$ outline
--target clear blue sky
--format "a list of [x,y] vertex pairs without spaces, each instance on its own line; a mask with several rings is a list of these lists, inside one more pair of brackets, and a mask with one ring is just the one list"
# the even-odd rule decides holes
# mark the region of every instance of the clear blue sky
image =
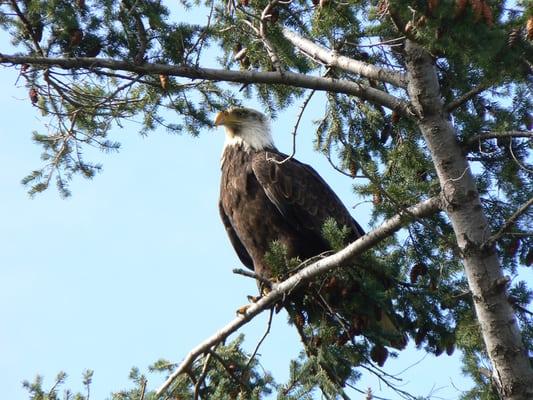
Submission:
[[[81,373],[86,367],[95,370],[91,398],[100,400],[109,397],[110,392],[126,388],[129,369],[136,365],[142,370],[160,357],[178,362],[190,349],[234,317],[234,310],[246,302],[246,294],[256,294],[256,284],[249,279],[232,274],[231,269],[240,265],[220,223],[217,208],[220,152],[223,140],[222,130],[204,131],[200,138],[167,135],[162,129],[146,138],[140,137],[133,123],[115,131],[113,137],[124,144],[119,154],[93,154],[93,160],[104,162],[104,171],[92,181],[77,179],[72,183],[73,196],[63,201],[54,188],[31,200],[19,180],[41,164],[39,147],[31,142],[31,130],[44,131],[46,121],[28,100],[26,87],[14,85],[18,75],[14,69],[0,67],[0,116],[0,328],[0,384],[3,398],[11,400],[28,399],[20,381],[42,374],[47,388],[61,369],[69,374],[67,386],[80,391]],[[457,357],[427,355],[424,361],[402,374],[402,389],[426,396],[434,389],[436,398],[453,399],[469,384],[460,374]],[[321,100],[317,98],[305,114],[298,141],[297,158],[313,165],[349,207],[358,203],[351,190],[352,180],[335,172],[320,155],[312,151],[312,119],[319,114]],[[281,313],[275,317],[271,333],[260,351],[262,365],[281,382],[287,377],[287,360],[296,356],[300,348],[295,332],[286,323],[286,316]],[[290,135],[296,116],[293,110],[281,115],[273,124],[276,142],[283,151],[290,152]],[[403,351],[399,359],[387,362],[386,370],[394,375],[424,357],[424,352]],[[263,315],[243,330],[247,335],[246,348],[252,350],[265,329],[267,318]],[[365,389],[370,385],[375,394],[394,399],[400,398],[380,385],[376,378],[367,377],[356,386]],[[356,218],[366,229],[369,215],[367,206],[360,206],[353,212]],[[149,387],[155,389],[162,381],[162,377],[150,376]],[[0,51],[5,51],[6,37],[2,32]]]

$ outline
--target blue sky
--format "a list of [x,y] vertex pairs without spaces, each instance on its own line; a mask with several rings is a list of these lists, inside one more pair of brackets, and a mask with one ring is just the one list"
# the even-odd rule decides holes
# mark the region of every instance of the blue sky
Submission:
[[[104,164],[104,171],[92,181],[76,179],[72,184],[73,197],[63,200],[53,188],[31,200],[19,180],[41,164],[39,147],[31,142],[31,130],[43,131],[46,121],[27,99],[27,89],[18,83],[15,69],[0,67],[1,103],[0,149],[0,385],[4,398],[12,400],[28,399],[20,381],[42,374],[48,387],[59,370],[69,373],[67,386],[81,391],[81,372],[87,368],[95,370],[91,399],[106,399],[110,392],[126,388],[129,369],[136,365],[142,370],[161,357],[178,363],[190,349],[234,317],[234,310],[246,302],[246,294],[256,294],[256,284],[249,279],[232,274],[232,268],[240,266],[219,219],[217,208],[220,152],[223,140],[222,130],[207,130],[198,138],[169,135],[162,129],[144,138],[137,134],[138,126],[132,122],[114,131],[113,138],[123,143],[119,154],[87,154]],[[424,396],[436,389],[435,398],[453,399],[469,385],[460,375],[457,357],[427,355],[423,361],[403,374],[402,389]],[[314,166],[349,207],[361,201],[351,191],[353,180],[336,173],[323,158],[312,150],[312,119],[320,113],[321,98],[317,96],[305,114],[298,139],[297,158]],[[287,361],[298,354],[300,347],[294,331],[286,323],[285,315],[281,313],[275,317],[271,333],[260,350],[262,365],[281,382],[287,377]],[[291,131],[297,115],[294,109],[280,115],[273,125],[274,136],[281,150],[291,152]],[[386,365],[388,373],[397,373],[423,358],[424,352],[406,351]],[[263,314],[242,331],[247,334],[246,347],[252,351],[265,329],[267,316]],[[365,389],[370,385],[375,393],[395,400],[398,396],[380,386],[376,378],[367,377],[356,386]],[[354,209],[353,215],[366,229],[370,211],[367,204]],[[148,381],[151,389],[162,383],[162,377],[154,376]]]

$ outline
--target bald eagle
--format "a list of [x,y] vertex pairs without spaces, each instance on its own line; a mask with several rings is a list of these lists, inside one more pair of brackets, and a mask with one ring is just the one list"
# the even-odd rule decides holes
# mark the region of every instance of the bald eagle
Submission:
[[322,227],[328,218],[332,218],[341,226],[347,226],[350,230],[348,241],[352,241],[365,234],[363,229],[352,217],[335,193],[313,168],[277,150],[272,138],[268,119],[260,112],[246,108],[234,108],[217,114],[214,125],[224,125],[226,133],[221,165],[222,175],[219,206],[221,217],[231,242],[243,264],[264,278],[271,278],[270,266],[265,262],[265,256],[273,241],[278,241],[285,247],[289,258],[299,257],[303,261],[332,249],[322,234]]
[[[219,209],[222,220],[230,240],[241,262],[259,276],[268,280],[275,278],[266,256],[269,252],[273,242],[281,243],[288,259],[297,258],[303,261],[333,249],[323,235],[323,226],[328,219],[333,219],[339,226],[347,229],[346,241],[352,242],[365,233],[330,187],[313,168],[277,150],[271,134],[269,121],[265,115],[253,109],[237,107],[216,114],[215,126],[224,126],[226,134],[221,162],[222,173],[220,190]],[[347,301],[353,301],[353,294],[360,285],[351,278],[332,276],[323,283],[317,296],[318,302],[330,302],[319,307],[313,299],[311,304],[299,299],[296,312],[303,314],[303,319],[308,322],[317,316],[317,310],[334,307],[338,318],[340,308],[336,306],[342,292]],[[350,310],[342,315],[344,326],[354,328],[350,335],[358,334],[369,325],[370,315],[377,314],[372,310],[354,311]],[[389,318],[386,325],[393,326]],[[378,315],[377,320],[385,320]]]

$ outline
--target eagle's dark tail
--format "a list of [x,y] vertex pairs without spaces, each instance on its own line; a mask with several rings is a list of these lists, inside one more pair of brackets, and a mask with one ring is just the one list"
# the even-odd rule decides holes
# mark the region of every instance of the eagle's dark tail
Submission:
[[[285,305],[291,320],[297,328],[307,352],[332,355],[332,361],[335,357],[343,359],[341,363],[352,367],[372,360],[382,367],[389,354],[387,346],[399,350],[405,348],[408,338],[401,328],[401,318],[394,312],[392,301],[384,296],[385,290],[381,287],[379,291],[371,279],[360,280],[354,274],[341,270],[333,273],[319,281],[309,285],[304,292],[292,297]],[[349,374],[348,369],[344,374]]]

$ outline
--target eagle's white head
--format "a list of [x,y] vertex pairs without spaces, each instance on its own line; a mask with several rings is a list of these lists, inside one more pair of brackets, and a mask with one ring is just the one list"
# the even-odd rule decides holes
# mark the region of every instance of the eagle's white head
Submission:
[[271,135],[269,119],[265,115],[258,111],[248,108],[238,107],[234,107],[227,110],[219,112],[216,116],[215,121],[215,126],[224,126],[226,133],[226,139],[224,145],[224,149],[229,146],[238,144],[242,144],[245,150],[249,151],[251,150],[258,151],[268,149],[276,149]]

